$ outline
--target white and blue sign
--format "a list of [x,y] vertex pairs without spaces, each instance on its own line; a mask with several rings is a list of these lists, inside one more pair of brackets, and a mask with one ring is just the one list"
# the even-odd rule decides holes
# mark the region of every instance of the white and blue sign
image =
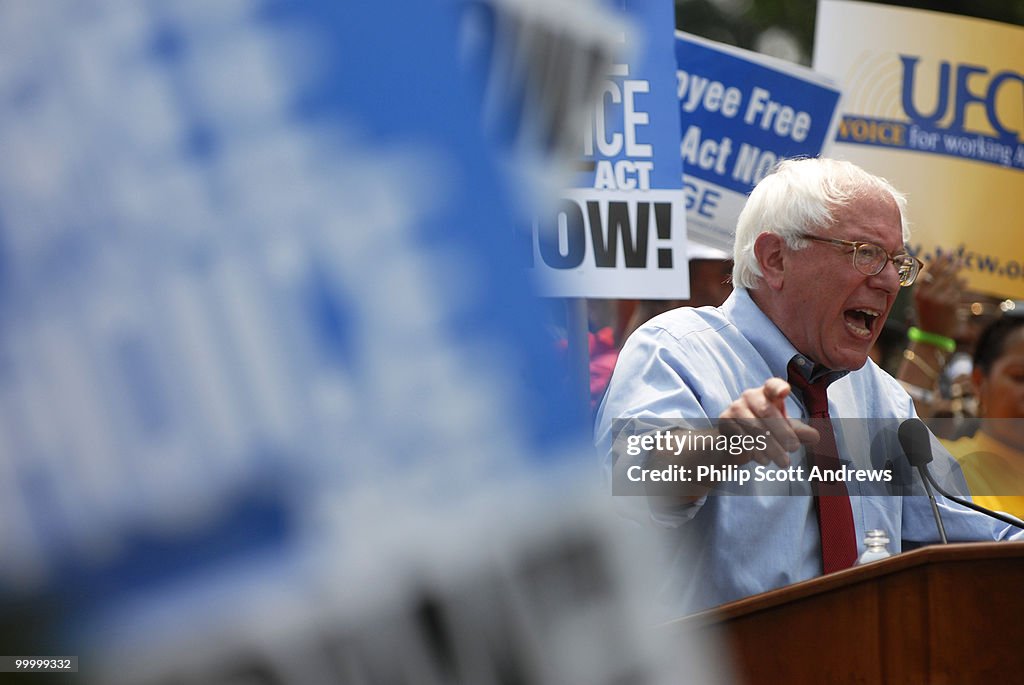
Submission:
[[679,120],[676,102],[672,49],[673,3],[667,0],[624,0],[613,3],[628,22],[629,29],[622,36],[621,54],[598,85],[595,105],[590,109],[578,139],[576,173],[570,187],[548,213],[535,220],[529,233],[533,247],[527,264],[539,277],[540,288],[548,295],[571,297],[623,298],[686,298],[688,294],[686,226],[681,193],[681,166],[679,156]]
[[681,117],[681,142],[679,150],[684,165],[687,220],[692,240],[731,252],[735,221],[749,191],[784,157],[820,155],[834,128],[840,92],[828,79],[794,65],[677,31],[675,46],[677,65],[677,104]]

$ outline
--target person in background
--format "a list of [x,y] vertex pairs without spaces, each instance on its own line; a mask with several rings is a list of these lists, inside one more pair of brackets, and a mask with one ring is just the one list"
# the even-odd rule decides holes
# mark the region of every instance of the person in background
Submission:
[[1024,518],[1024,316],[1007,315],[996,321],[982,332],[974,352],[972,376],[981,419],[978,430],[973,436],[945,442],[951,453],[958,458],[974,500],[982,506]]
[[895,376],[914,400],[915,407],[920,417],[927,419],[941,412],[944,405],[940,383],[945,368],[957,348],[957,339],[962,337],[964,323],[959,314],[959,306],[967,283],[960,275],[961,265],[952,255],[941,255],[933,260],[922,273],[914,290],[914,302],[917,313],[917,325],[909,328],[907,332],[908,343],[903,352],[903,356]]
[[914,400],[917,412],[938,436],[951,440],[976,431],[977,401],[972,380],[972,356],[981,332],[1004,312],[1013,310],[1014,302],[966,290],[966,280],[961,276],[962,262],[948,254],[935,258],[921,274],[914,289],[913,298],[917,324],[908,328],[905,335],[907,341],[895,375]]

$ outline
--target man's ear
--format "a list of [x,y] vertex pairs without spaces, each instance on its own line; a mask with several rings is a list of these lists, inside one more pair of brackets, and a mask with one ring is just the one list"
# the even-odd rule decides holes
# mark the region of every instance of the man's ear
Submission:
[[765,285],[774,290],[778,290],[782,288],[784,281],[785,264],[784,259],[786,246],[784,240],[778,234],[763,232],[756,238],[754,246],[754,254],[761,269]]

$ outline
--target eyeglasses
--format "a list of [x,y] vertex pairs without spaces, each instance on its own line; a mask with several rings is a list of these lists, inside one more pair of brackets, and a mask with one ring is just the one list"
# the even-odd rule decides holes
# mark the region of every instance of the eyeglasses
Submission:
[[861,273],[868,276],[875,276],[883,270],[887,262],[892,262],[896,267],[899,277],[899,286],[904,287],[912,285],[915,281],[924,263],[906,253],[892,255],[878,245],[868,242],[859,242],[827,238],[806,234],[798,234],[800,238],[846,247],[853,247],[853,265]]

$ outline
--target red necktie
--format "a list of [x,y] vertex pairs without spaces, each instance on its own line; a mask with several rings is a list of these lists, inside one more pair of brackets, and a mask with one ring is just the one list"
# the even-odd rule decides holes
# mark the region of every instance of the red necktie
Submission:
[[[815,497],[821,540],[821,549],[824,573],[829,573],[853,566],[857,558],[857,549],[854,524],[849,496],[845,482],[815,481]],[[840,463],[833,428],[828,411],[827,388],[830,381],[825,377],[811,384],[792,361],[788,367],[789,382],[795,388],[799,389],[812,424],[820,433],[821,438],[818,444],[807,448],[811,463],[819,467],[822,472],[840,469]]]

